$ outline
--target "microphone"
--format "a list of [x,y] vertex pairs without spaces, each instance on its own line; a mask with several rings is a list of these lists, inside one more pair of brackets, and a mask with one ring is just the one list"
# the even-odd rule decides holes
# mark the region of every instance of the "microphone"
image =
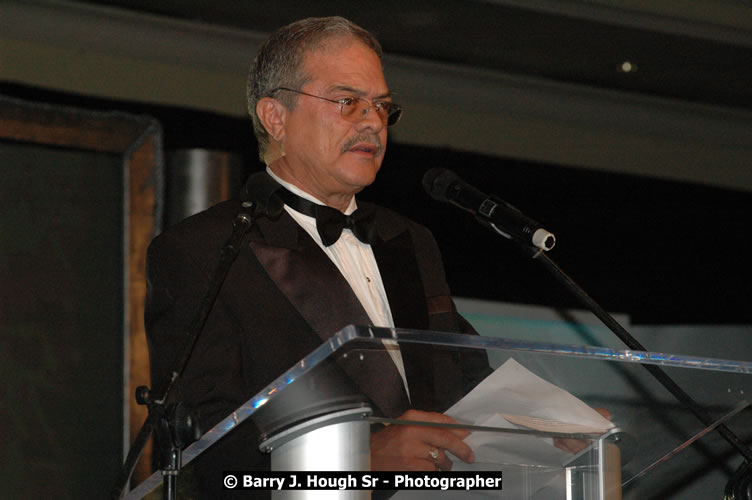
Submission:
[[423,178],[423,187],[430,196],[439,201],[451,203],[475,215],[481,223],[488,225],[498,233],[505,237],[527,245],[531,245],[545,251],[551,250],[555,244],[555,236],[544,228],[537,222],[525,216],[516,208],[495,196],[489,196],[463,181],[451,170],[436,167],[427,171]]
[[283,202],[275,193],[281,186],[270,176],[265,172],[258,172],[250,176],[240,192],[240,200],[244,208],[251,210],[254,217],[258,217],[265,216],[271,219],[276,219],[281,214],[283,207]]

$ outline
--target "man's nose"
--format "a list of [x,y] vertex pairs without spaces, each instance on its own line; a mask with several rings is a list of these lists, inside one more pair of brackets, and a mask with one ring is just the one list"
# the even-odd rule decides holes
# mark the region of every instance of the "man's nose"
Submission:
[[368,103],[368,107],[364,106],[360,113],[359,121],[355,124],[358,130],[364,130],[369,129],[378,132],[385,126],[380,116],[375,107],[372,103]]

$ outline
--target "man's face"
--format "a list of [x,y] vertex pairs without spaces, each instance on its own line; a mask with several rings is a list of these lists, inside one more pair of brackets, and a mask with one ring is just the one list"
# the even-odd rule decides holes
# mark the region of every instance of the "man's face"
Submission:
[[[285,156],[283,160],[299,184],[312,194],[325,201],[332,197],[355,194],[374,181],[381,164],[386,145],[387,131],[375,109],[371,108],[364,119],[354,123],[341,117],[339,104],[304,95],[297,95],[297,105],[288,115],[284,128],[285,132],[283,143]],[[315,95],[335,100],[347,97],[360,97],[372,101],[391,100],[378,56],[370,49],[358,41],[341,40],[328,43],[325,47],[307,53],[305,63],[306,73],[312,77],[300,90]]]

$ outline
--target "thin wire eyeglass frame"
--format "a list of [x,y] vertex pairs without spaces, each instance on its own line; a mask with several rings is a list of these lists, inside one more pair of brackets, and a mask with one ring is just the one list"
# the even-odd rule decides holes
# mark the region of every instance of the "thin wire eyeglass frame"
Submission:
[[[375,109],[383,124],[388,127],[395,125],[400,120],[402,112],[402,106],[390,101],[380,101],[376,103],[360,97],[352,96],[339,99],[332,99],[285,87],[277,87],[269,94],[273,94],[281,90],[292,92],[334,103],[340,105],[340,114],[344,120],[356,123],[363,120],[367,115],[371,108]],[[364,108],[355,104],[358,102],[368,103],[368,107]],[[381,110],[385,111],[387,115],[381,114]]]

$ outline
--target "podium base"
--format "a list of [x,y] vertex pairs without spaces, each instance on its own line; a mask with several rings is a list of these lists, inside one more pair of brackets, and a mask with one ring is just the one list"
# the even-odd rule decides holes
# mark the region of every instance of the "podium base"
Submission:
[[[370,471],[370,424],[367,418],[373,412],[367,406],[337,412],[313,419],[281,432],[261,443],[260,450],[271,453],[271,469],[276,472],[285,471]],[[371,490],[284,490],[272,492],[272,500],[311,500],[315,499],[366,500],[371,498]]]

